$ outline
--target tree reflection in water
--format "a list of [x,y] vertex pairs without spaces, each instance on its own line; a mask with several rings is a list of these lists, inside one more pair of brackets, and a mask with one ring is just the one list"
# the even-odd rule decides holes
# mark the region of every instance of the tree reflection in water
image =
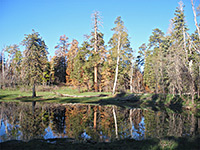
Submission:
[[185,113],[180,114],[171,112],[156,112],[151,110],[141,109],[126,109],[114,106],[108,106],[73,104],[67,104],[65,105],[49,103],[20,103],[8,102],[10,103],[0,102],[0,142],[14,139],[26,141],[33,139],[63,138],[72,138],[79,141],[83,141],[88,140],[98,142],[108,142],[116,139],[133,138],[137,140],[140,140],[148,138],[159,138],[167,136],[182,137],[192,137],[199,136],[200,132],[200,119],[193,114]]

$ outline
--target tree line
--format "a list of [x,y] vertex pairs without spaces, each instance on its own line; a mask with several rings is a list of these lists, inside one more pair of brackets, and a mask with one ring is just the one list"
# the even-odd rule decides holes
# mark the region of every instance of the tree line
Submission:
[[[171,21],[167,34],[157,28],[153,30],[148,42],[141,45],[139,48],[137,57],[134,56],[126,27],[120,16],[115,19],[115,27],[111,29],[114,33],[106,45],[104,39],[104,34],[100,31],[101,19],[99,12],[94,12],[92,19],[93,23],[93,29],[91,33],[86,36],[86,40],[80,45],[78,41],[74,39],[70,42],[68,37],[65,35],[60,36],[57,46],[55,46],[55,55],[50,59],[48,59],[48,50],[47,46],[39,33],[34,31],[24,37],[24,40],[20,43],[26,48],[23,52],[19,49],[19,45],[15,45],[6,46],[1,52],[0,58],[1,66],[0,64],[1,87],[13,86],[32,85],[34,87],[39,84],[46,85],[51,85],[63,83],[68,86],[73,86],[77,88],[81,91],[112,92],[113,94],[117,91],[128,91],[137,93],[144,92],[166,93],[177,94],[181,96],[188,93],[194,103],[195,96],[200,96],[200,61],[199,57],[200,53],[200,35],[199,26],[196,19],[198,11],[191,0],[196,28],[194,33],[189,34],[185,19],[184,10],[184,4],[180,2],[174,13],[174,17]],[[7,56],[5,59],[5,53]]]

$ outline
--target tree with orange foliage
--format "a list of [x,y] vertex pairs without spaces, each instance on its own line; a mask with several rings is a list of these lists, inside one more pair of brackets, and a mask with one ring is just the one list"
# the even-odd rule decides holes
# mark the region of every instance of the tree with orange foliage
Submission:
[[90,83],[89,82],[89,80],[91,76],[92,72],[92,70],[88,70],[92,68],[89,64],[88,66],[88,60],[87,56],[89,53],[90,52],[88,48],[89,48],[89,43],[85,41],[80,48],[77,53],[74,59],[73,60],[74,65],[73,66],[73,70],[71,70],[70,79],[73,80],[73,85],[77,87],[78,87],[79,93],[81,88],[82,87],[84,86],[84,82]]
[[71,46],[67,54],[67,62],[66,77],[66,84],[69,85],[74,85],[75,82],[71,76],[72,71],[73,73],[75,62],[75,58],[78,52],[78,44],[79,44],[77,40],[74,39],[71,44]]

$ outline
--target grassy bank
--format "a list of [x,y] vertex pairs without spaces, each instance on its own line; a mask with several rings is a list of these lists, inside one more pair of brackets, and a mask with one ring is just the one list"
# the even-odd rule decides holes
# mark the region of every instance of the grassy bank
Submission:
[[[195,101],[195,107],[191,106],[189,102],[184,102],[178,95],[162,94],[135,94],[134,96],[130,93],[118,94],[114,96],[111,95],[111,93],[101,92],[87,92],[79,93],[77,89],[75,89],[67,87],[44,87],[40,86],[42,87],[37,87],[37,97],[33,98],[32,97],[31,87],[26,87],[22,89],[0,89],[0,101],[3,102],[30,102],[34,101],[41,102],[67,103],[83,103],[88,104],[111,105],[115,105],[123,107],[140,107],[149,108],[155,110],[166,108],[166,107],[176,112],[181,110],[183,107],[188,108],[200,108],[200,102],[197,98]],[[55,94],[56,91],[56,93],[73,95],[86,96],[84,95],[91,96],[100,94],[107,95],[106,97],[63,97],[59,95]],[[185,99],[190,99],[189,97],[185,97]]]
[[[70,88],[56,88],[42,89],[42,87],[39,87],[39,89],[37,89],[37,97],[33,98],[32,99],[32,94],[31,89],[26,89],[28,90],[24,91],[20,89],[10,89],[0,90],[0,101],[9,102],[30,102],[34,101],[41,102],[47,102],[66,103],[85,103],[90,102],[97,101],[101,99],[100,97],[86,98],[88,97],[80,98],[62,97],[55,94],[54,92],[61,93],[61,94],[80,95],[94,95],[99,94],[101,93],[88,92],[82,93],[78,93],[78,91],[74,89]],[[106,94],[110,94],[108,93],[103,93]]]
[[[30,102],[34,101],[39,102],[45,102],[64,103],[82,103],[91,104],[110,105],[114,105],[128,107],[133,107],[137,105],[138,105],[138,97],[133,98],[132,100],[128,100],[124,101],[125,100],[120,100],[120,97],[125,97],[130,94],[126,94],[122,96],[112,96],[111,93],[103,92],[87,92],[79,93],[78,90],[71,88],[62,87],[58,88],[47,88],[47,89],[40,87],[38,87],[37,92],[37,97],[33,98],[32,99],[32,95],[31,88],[26,87],[28,88],[26,90],[16,89],[10,89],[0,90],[0,101],[3,102]],[[55,94],[56,91],[56,93],[73,95],[84,96],[90,96],[102,94],[103,95],[108,95],[105,97],[63,97],[59,95]]]

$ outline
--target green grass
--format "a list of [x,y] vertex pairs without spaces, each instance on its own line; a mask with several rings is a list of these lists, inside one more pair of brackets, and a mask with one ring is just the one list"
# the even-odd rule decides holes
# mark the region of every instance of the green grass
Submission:
[[32,98],[32,93],[30,88],[30,91],[20,91],[20,89],[14,90],[7,90],[9,89],[3,90],[1,88],[0,93],[0,101],[9,102],[29,102],[33,101],[42,102],[48,102],[67,103],[83,103],[96,102],[104,98],[102,97],[94,97],[90,98],[90,97],[77,98],[65,97],[61,97],[53,93],[53,91],[63,94],[76,95],[89,95],[89,96],[101,94],[111,94],[109,93],[99,93],[101,92],[96,93],[92,92],[78,93],[78,91],[71,88],[63,88],[62,86],[62,88],[54,90],[55,89],[48,91],[43,91],[45,92],[40,91],[36,92],[37,96],[38,97]]
[[[124,101],[121,100],[111,96],[111,93],[103,92],[90,92],[78,93],[78,90],[71,88],[66,87],[54,88],[46,89],[42,87],[37,87],[37,94],[36,92],[37,97],[33,98],[32,97],[32,93],[31,88],[27,88],[22,90],[19,89],[15,90],[10,90],[6,89],[4,90],[0,89],[0,101],[9,102],[30,102],[34,101],[41,102],[46,102],[65,103],[83,103],[92,104],[97,105],[95,104],[104,105],[115,105],[123,107],[139,107],[138,97],[134,97],[136,98],[130,100]],[[54,93],[55,92],[63,94],[75,95],[92,96],[101,94],[108,95],[107,97],[84,97],[80,98],[64,97],[59,96]],[[126,96],[130,94],[127,94],[123,96]]]
[[[184,104],[180,97],[178,96],[173,96],[169,94],[165,95],[166,94],[137,94],[133,97],[130,99],[126,100],[120,99],[122,98],[130,95],[132,93],[119,94],[119,97],[114,97],[110,94],[112,93],[100,92],[90,92],[78,93],[78,90],[76,89],[71,88],[63,86],[64,87],[46,87],[38,86],[36,92],[37,90],[37,96],[38,97],[32,98],[32,91],[31,87],[25,87],[22,89],[15,89],[17,90],[9,89],[11,90],[6,89],[4,90],[0,89],[0,101],[9,102],[29,102],[33,101],[42,102],[68,103],[85,103],[89,104],[110,105],[114,105],[122,107],[133,108],[141,107],[144,108],[149,108],[155,110],[162,110],[166,108],[166,107],[174,111],[174,112],[181,111]],[[77,98],[67,97],[62,97],[55,94],[54,92],[65,94],[74,95],[91,96],[101,94],[108,95],[110,96],[104,97],[84,97],[80,98],[76,97]],[[196,103],[198,104],[198,100]]]
[[86,96],[85,95],[91,96],[101,94],[105,94],[109,95],[112,93],[108,92],[85,92],[79,93],[77,89],[64,87],[62,87],[56,90],[53,91],[63,94],[76,95]]

